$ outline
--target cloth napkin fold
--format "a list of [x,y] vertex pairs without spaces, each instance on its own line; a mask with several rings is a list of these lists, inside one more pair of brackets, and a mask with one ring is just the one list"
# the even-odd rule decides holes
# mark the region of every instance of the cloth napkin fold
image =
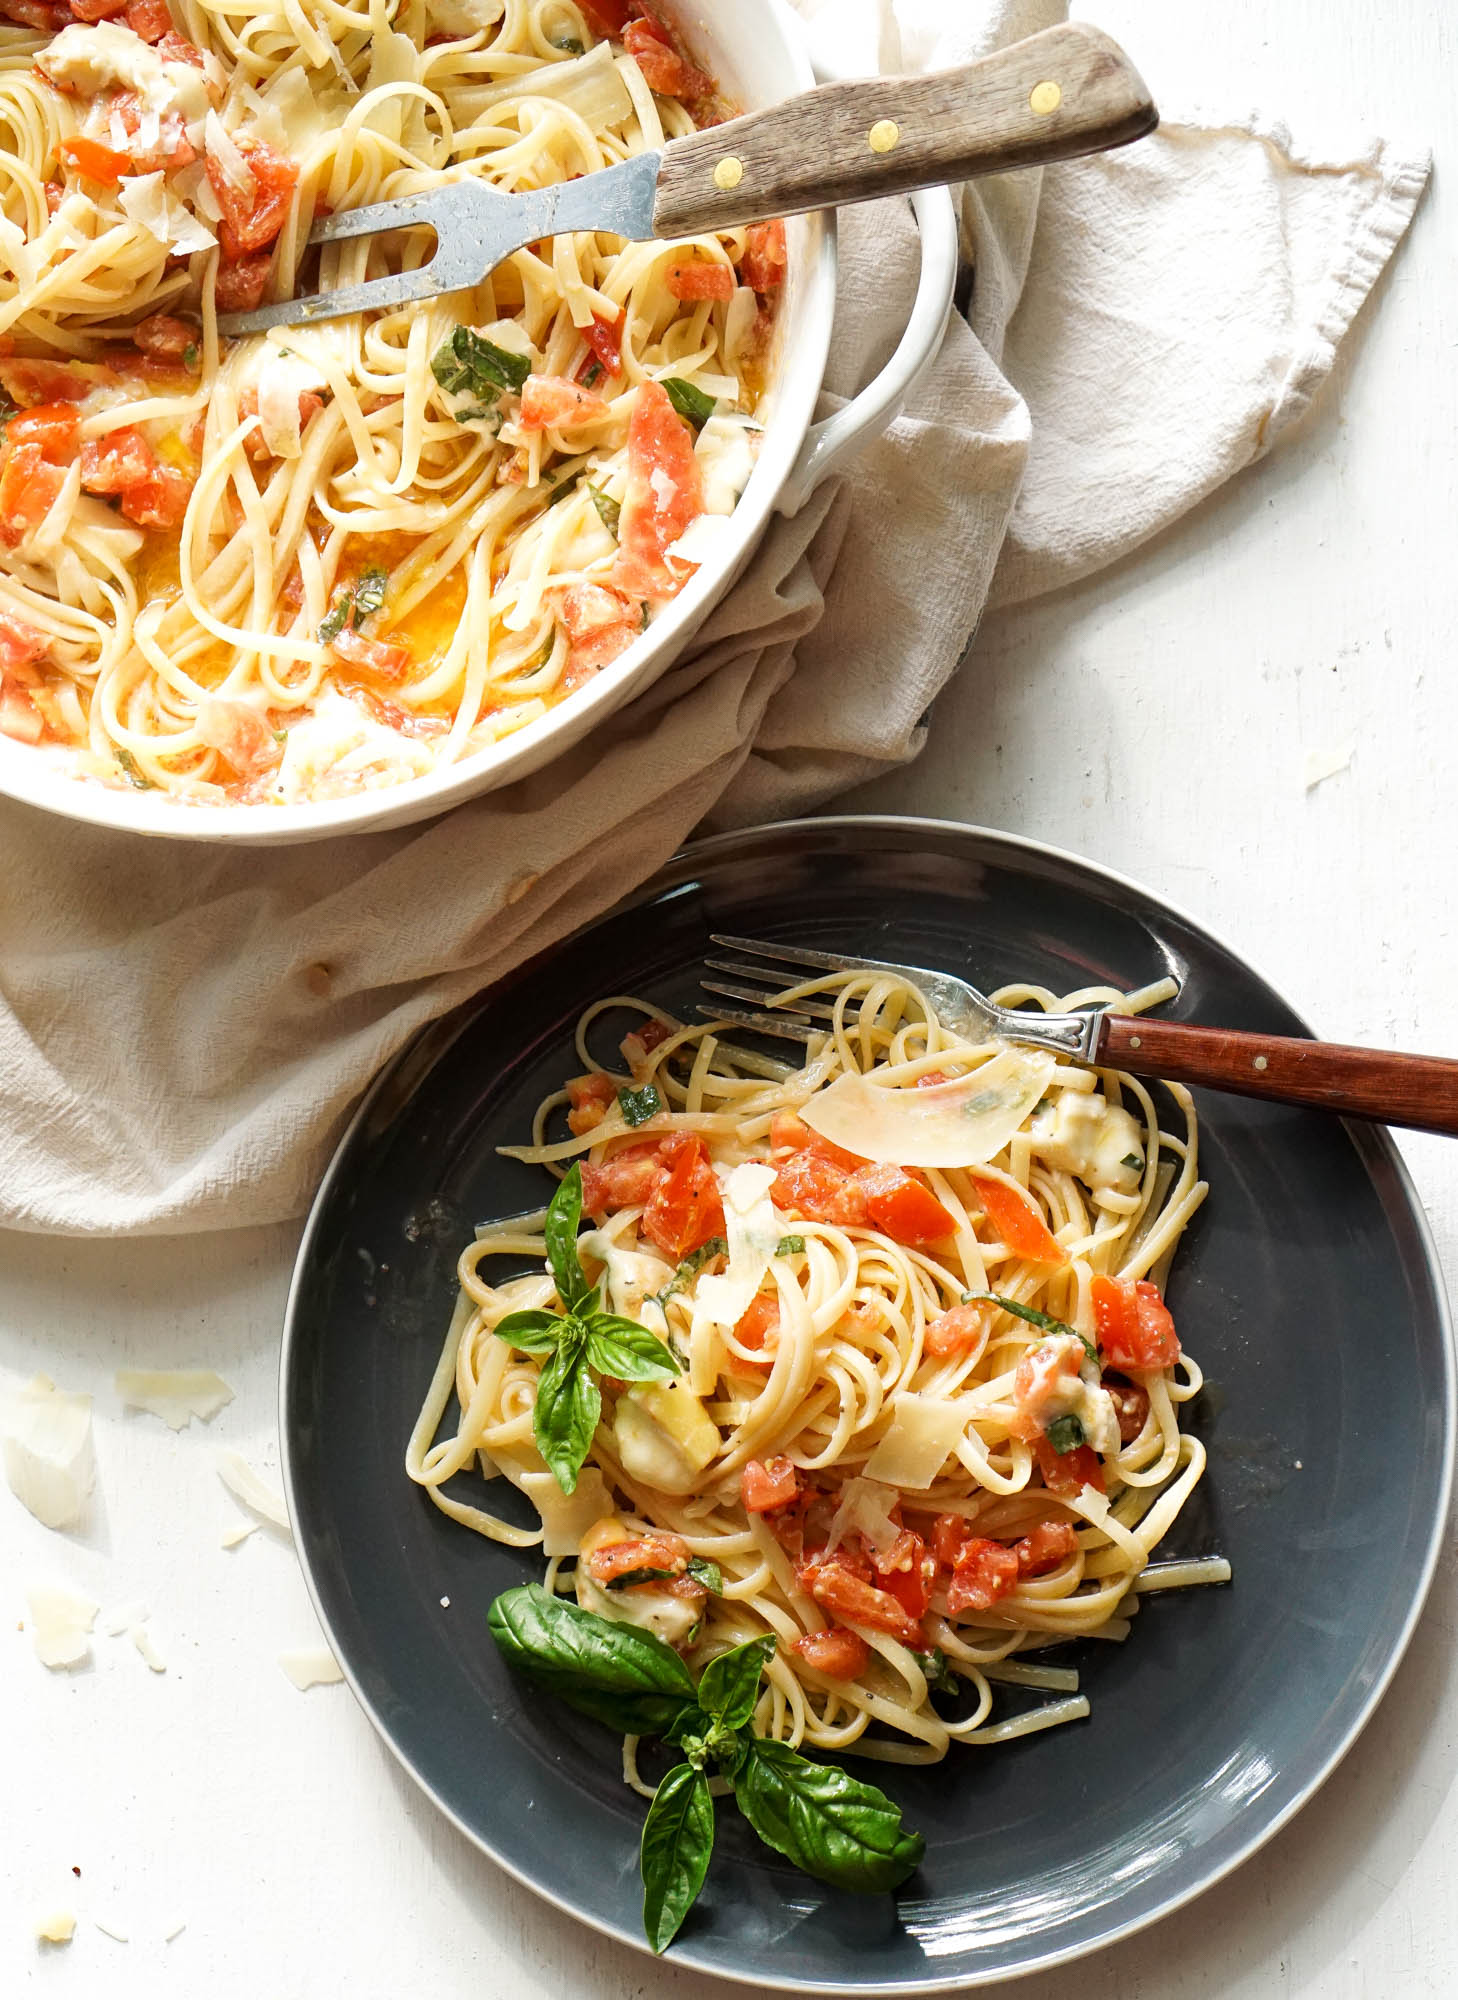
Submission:
[[[305,1207],[353,1099],[415,1029],[601,911],[641,881],[699,825],[723,828],[799,811],[918,752],[929,707],[961,659],[985,605],[1021,602],[1120,558],[1276,443],[1322,384],[1341,338],[1411,218],[1429,170],[1426,155],[1379,140],[1313,155],[1261,117],[1202,120],[1169,105],[1157,135],[1101,159],[997,178],[958,193],[974,283],[935,366],[882,439],[793,519],[776,518],[742,580],[701,629],[692,651],[632,705],[548,769],[423,827],[275,851],[205,849],[102,832],[0,801],[0,1106],[0,1224],[66,1233],[171,1231],[275,1221]],[[1056,0],[798,0],[827,69],[913,71],[952,65],[1065,17]],[[842,215],[841,304],[825,407],[847,398],[894,346],[916,276],[916,238],[904,204]]]

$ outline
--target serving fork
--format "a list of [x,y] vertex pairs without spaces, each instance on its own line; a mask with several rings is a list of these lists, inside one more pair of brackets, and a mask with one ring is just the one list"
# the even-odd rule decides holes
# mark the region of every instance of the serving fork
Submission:
[[748,1006],[700,1006],[698,1012],[718,1021],[807,1044],[824,1035],[835,1010],[813,995],[781,1001],[779,994],[820,974],[889,974],[921,989],[948,1028],[974,1042],[998,1038],[1049,1050],[1084,1064],[1458,1137],[1458,1061],[1133,1016],[1096,1005],[1060,1015],[999,1007],[968,982],[943,972],[714,933],[711,944],[739,956],[706,958],[706,969],[734,980],[702,978],[703,989]]
[[531,243],[565,233],[599,231],[633,241],[682,238],[835,205],[864,201],[1013,168],[1068,159],[1129,143],[1155,128],[1159,116],[1142,80],[1117,43],[1087,23],[1060,24],[961,67],[931,74],[832,83],[673,141],[572,181],[510,194],[469,176],[399,199],[339,212],[314,224],[309,247],[424,225],[436,231],[436,251],[417,268],[219,318],[219,331],[229,337],[401,305],[475,286],[512,253]]

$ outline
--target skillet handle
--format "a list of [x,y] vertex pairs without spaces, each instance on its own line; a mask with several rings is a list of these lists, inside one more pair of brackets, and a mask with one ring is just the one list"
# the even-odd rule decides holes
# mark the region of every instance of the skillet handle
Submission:
[[1155,129],[1158,114],[1140,77],[1116,43],[1091,25],[1061,24],[960,68],[926,75],[832,83],[671,143],[664,149],[654,213],[655,234],[665,238],[713,232],[808,209],[859,202],[1014,168],[1075,157],[1125,144]]
[[1303,1106],[1407,1128],[1458,1137],[1458,1061],[1134,1017],[1104,1016],[1092,1059],[1099,1066]]

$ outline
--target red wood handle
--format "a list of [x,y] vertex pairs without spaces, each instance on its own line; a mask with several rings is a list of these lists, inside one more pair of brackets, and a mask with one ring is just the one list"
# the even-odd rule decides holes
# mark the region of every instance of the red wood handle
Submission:
[[1398,1126],[1458,1136],[1458,1061],[1111,1014],[1103,1022],[1093,1061],[1137,1074],[1316,1108]]

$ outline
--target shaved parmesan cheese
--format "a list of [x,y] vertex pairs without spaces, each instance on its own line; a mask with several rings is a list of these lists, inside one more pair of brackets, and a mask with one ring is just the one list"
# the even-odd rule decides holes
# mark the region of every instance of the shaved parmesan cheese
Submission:
[[426,20],[431,29],[445,35],[463,38],[485,31],[501,20],[504,10],[504,0],[426,0]]
[[[629,121],[634,115],[634,101],[615,63],[611,45],[604,40],[576,60],[537,67],[527,76],[515,71],[487,85],[458,87],[452,94],[452,110],[462,124],[476,121],[493,104],[505,98],[548,97],[565,104],[594,132]],[[659,143],[657,136],[648,136],[648,145]]]
[[250,1536],[257,1531],[260,1524],[256,1521],[239,1521],[225,1530],[220,1539],[221,1546],[226,1549],[232,1549],[238,1546]]
[[218,239],[167,187],[165,174],[159,171],[150,174],[124,177],[120,185],[119,203],[129,218],[174,254],[187,255],[213,247]]
[[945,1168],[986,1164],[1002,1150],[1036,1105],[1057,1065],[1053,1055],[1006,1046],[967,1076],[926,1088],[890,1088],[872,1083],[860,1074],[844,1074],[809,1100],[800,1113],[803,1121],[823,1136],[866,1159],[908,1166]]
[[1352,764],[1357,746],[1354,740],[1342,746],[1325,750],[1319,749],[1306,753],[1303,769],[1303,787],[1308,793],[1330,778],[1345,772]]
[[74,1934],[76,1923],[75,1914],[68,1910],[58,1910],[49,1913],[38,1919],[34,1927],[34,1933],[37,1940],[55,1944],[69,1943]]
[[1074,1174],[1092,1190],[1111,1187],[1130,1194],[1139,1186],[1144,1167],[1145,1137],[1130,1113],[1119,1106],[1110,1105],[1101,1093],[1063,1090],[1033,1118],[1030,1129],[1040,1155],[1050,1165]]
[[726,516],[732,513],[753,472],[755,456],[751,438],[758,435],[757,427],[752,428],[743,417],[728,414],[712,416],[702,427],[695,445],[695,454],[702,472],[705,510],[709,516]]
[[774,1256],[783,1230],[768,1196],[777,1176],[774,1168],[751,1162],[735,1168],[722,1186],[728,1256],[725,1274],[700,1277],[693,1296],[693,1323],[695,1330],[709,1326],[731,1328],[738,1323],[756,1294]]
[[579,1255],[603,1264],[610,1310],[620,1316],[636,1319],[640,1318],[645,1301],[663,1290],[673,1277],[673,1267],[655,1255],[621,1249],[606,1233],[592,1230],[579,1237]]
[[892,1399],[892,1423],[864,1467],[867,1479],[895,1487],[925,1489],[934,1482],[964,1433],[972,1412],[966,1399],[944,1399],[903,1392]]
[[208,1421],[235,1398],[233,1389],[213,1371],[175,1370],[117,1370],[115,1386],[126,1404],[158,1416],[174,1430],[182,1430],[195,1417]]
[[109,1611],[99,1619],[100,1630],[107,1636],[116,1637],[145,1620],[150,1614],[147,1606],[139,1602],[131,1602]]
[[278,1656],[278,1664],[297,1689],[304,1691],[313,1686],[340,1682],[343,1678],[342,1669],[328,1648],[320,1646],[287,1651]]
[[271,1488],[235,1450],[227,1449],[219,1453],[217,1463],[218,1475],[231,1493],[255,1513],[287,1532],[292,1532],[285,1502],[275,1489]]
[[882,1553],[893,1545],[901,1531],[891,1518],[891,1510],[901,1499],[897,1489],[871,1478],[855,1477],[848,1482],[831,1523],[827,1543],[827,1551],[834,1551],[849,1533],[857,1532],[871,1548]]
[[174,1917],[162,1934],[164,1943],[171,1943],[186,1927],[186,1918]]
[[92,98],[112,85],[138,93],[145,116],[135,138],[140,151],[155,146],[156,135],[147,131],[146,112],[157,118],[174,111],[189,123],[203,118],[209,107],[205,74],[187,63],[167,61],[131,29],[106,20],[92,25],[73,24],[62,29],[36,57],[36,65],[58,87],[81,98]]
[[160,1655],[145,1625],[139,1623],[132,1626],[129,1635],[139,1654],[151,1672],[162,1673],[166,1671],[166,1663]]
[[577,1555],[583,1538],[594,1523],[612,1512],[612,1500],[599,1470],[587,1467],[581,1472],[573,1495],[564,1494],[554,1473],[547,1470],[522,1472],[517,1483],[538,1511],[544,1528],[543,1553],[549,1558]]
[[82,1517],[94,1477],[94,1463],[90,1395],[64,1393],[42,1374],[6,1399],[3,1418],[3,1449],[6,1476],[13,1492],[37,1519],[55,1530],[73,1525]]
[[436,752],[426,740],[411,739],[372,719],[353,701],[333,690],[321,695],[308,717],[290,728],[277,780],[281,798],[288,803],[345,796],[423,776],[435,766]]
[[216,165],[221,176],[245,201],[254,202],[257,192],[257,183],[244,155],[216,111],[208,108],[205,125],[205,148],[210,161]]
[[323,108],[315,97],[304,69],[296,65],[280,69],[260,94],[260,114],[257,123],[260,134],[266,141],[297,157],[329,128]]
[[665,552],[669,560],[700,566],[717,556],[733,538],[733,525],[723,513],[707,512],[696,517],[686,530]]
[[257,403],[262,437],[270,452],[280,458],[298,458],[301,452],[300,393],[326,386],[323,375],[310,363],[291,354],[266,350],[257,374]]
[[94,1602],[59,1587],[41,1586],[28,1590],[27,1595],[34,1649],[42,1664],[53,1670],[83,1663],[90,1655],[90,1635],[98,1608]]
[[93,1917],[92,1922],[97,1929],[115,1941],[124,1943],[129,1941],[129,1931],[123,1927],[118,1919],[109,1915],[105,1918]]

